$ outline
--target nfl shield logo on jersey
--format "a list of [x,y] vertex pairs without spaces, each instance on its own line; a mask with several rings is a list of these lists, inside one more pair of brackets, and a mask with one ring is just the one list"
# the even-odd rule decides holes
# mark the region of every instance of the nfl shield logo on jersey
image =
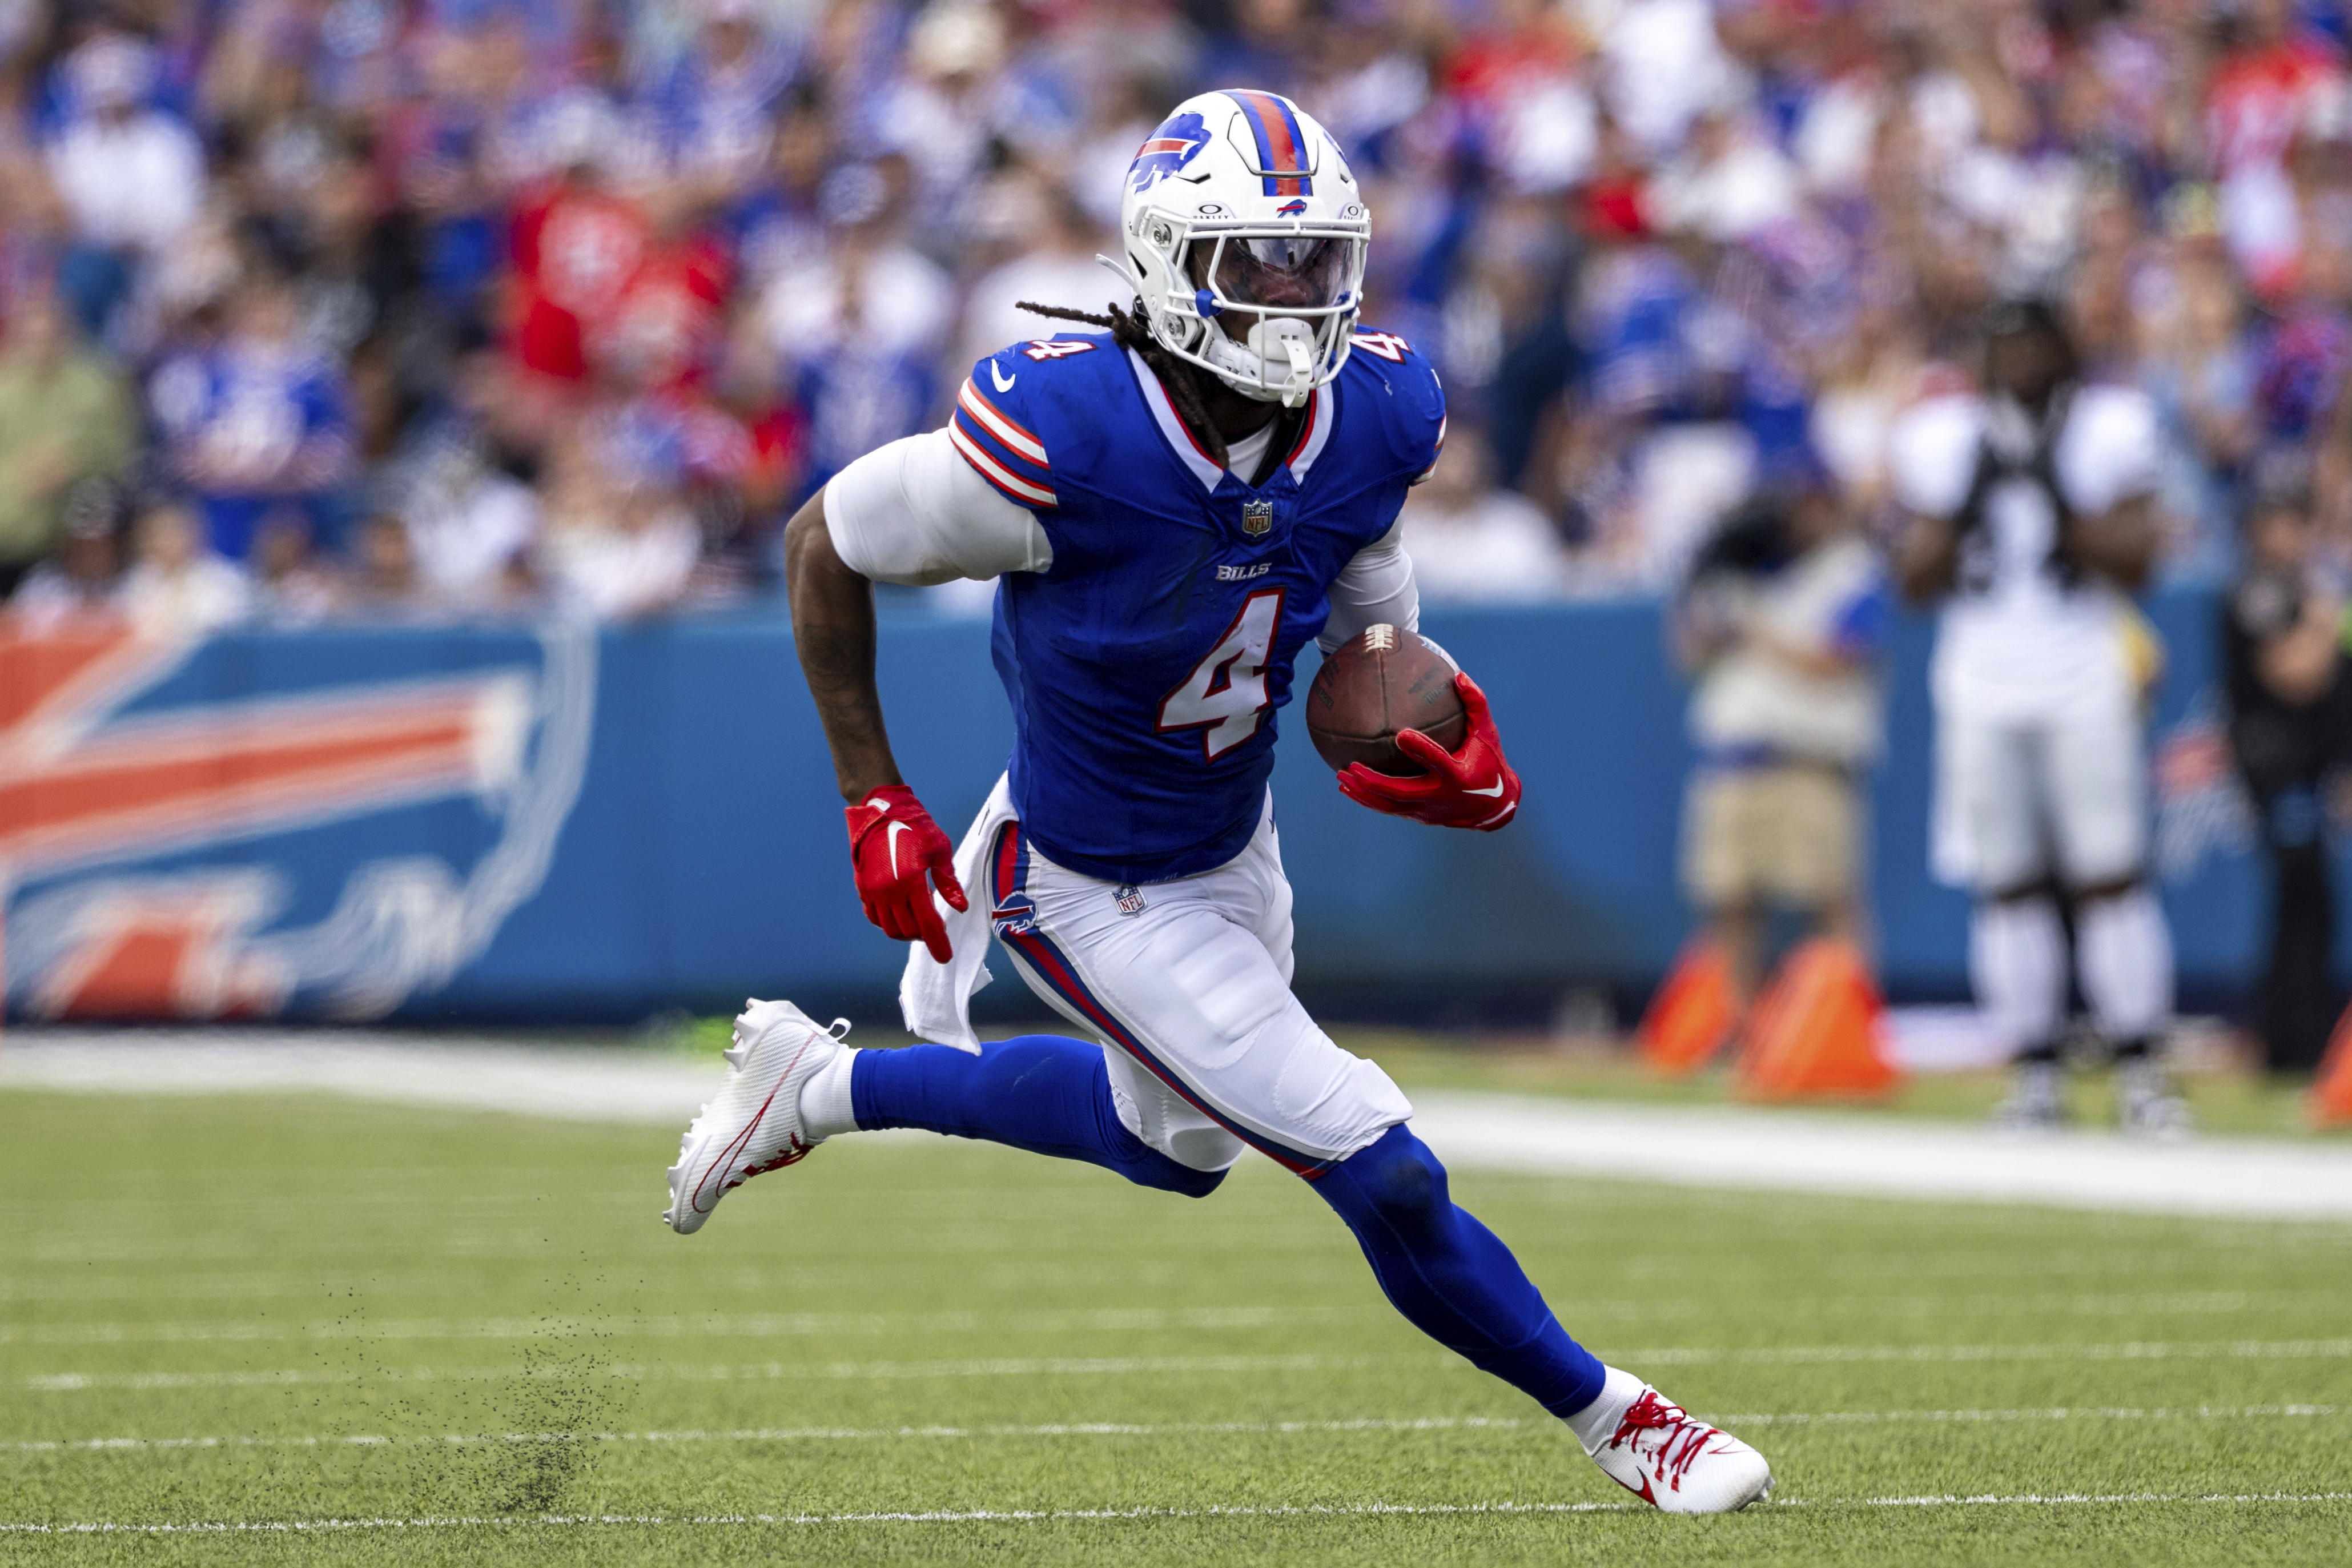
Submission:
[[1131,916],[1141,912],[1146,906],[1145,900],[1137,887],[1131,883],[1119,885],[1116,892],[1117,905],[1122,916]]
[[1259,500],[1244,502],[1242,509],[1242,524],[1244,532],[1253,537],[1261,537],[1269,532],[1273,525],[1274,507],[1271,501]]

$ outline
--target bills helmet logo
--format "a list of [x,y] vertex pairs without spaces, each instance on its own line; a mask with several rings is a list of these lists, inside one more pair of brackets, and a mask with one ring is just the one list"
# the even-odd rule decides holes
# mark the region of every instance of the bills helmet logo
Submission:
[[1138,193],[1148,191],[1160,181],[1176,175],[1208,144],[1211,134],[1199,112],[1187,112],[1171,117],[1143,142],[1129,168],[1130,189]]
[[1303,214],[1307,210],[1307,203],[1302,199],[1294,199],[1276,209],[1278,216],[1294,216]]
[[377,1016],[448,982],[485,951],[512,911],[539,890],[581,784],[594,712],[596,648],[592,634],[487,635],[457,644],[423,638],[362,656],[321,651],[306,640],[239,636],[211,643],[139,637],[113,628],[35,639],[0,629],[0,909],[6,921],[5,999],[33,1017]]
[[1262,537],[1271,531],[1274,520],[1274,509],[1272,501],[1245,501],[1242,508],[1242,525],[1244,532],[1253,537]]

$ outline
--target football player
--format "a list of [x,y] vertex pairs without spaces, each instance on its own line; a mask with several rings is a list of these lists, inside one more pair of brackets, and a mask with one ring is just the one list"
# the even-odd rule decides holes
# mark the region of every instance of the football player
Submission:
[[[754,1002],[738,1021],[726,1084],[685,1135],[666,1221],[691,1233],[730,1189],[852,1131],[916,1127],[1095,1163],[1146,1186],[1205,1197],[1248,1147],[1302,1176],[1353,1231],[1391,1301],[1418,1327],[1559,1415],[1611,1478],[1666,1510],[1736,1510],[1765,1493],[1771,1478],[1763,1457],[1575,1343],[1500,1240],[1450,1200],[1444,1167],[1409,1129],[1410,1103],[1380,1068],[1339,1047],[1290,994],[1292,914],[1268,791],[1276,718],[1307,640],[1331,649],[1372,624],[1414,626],[1418,602],[1395,527],[1405,491],[1436,462],[1445,421],[1438,379],[1400,338],[1357,329],[1370,222],[1362,194],[1327,131],[1288,100],[1263,91],[1219,91],[1183,102],[1139,150],[1123,193],[1123,269],[1136,298],[1090,332],[1015,344],[976,363],[945,429],[887,445],[847,467],[789,525],[788,583],[797,646],[839,775],[858,891],[874,923],[912,946],[901,997],[918,1047],[851,1051],[787,1002]],[[1016,722],[1010,768],[956,851],[894,764],[877,691],[871,581],[926,584],[999,576],[992,647]],[[1468,733],[1454,753],[1409,731],[1398,741],[1428,772],[1408,779],[1350,768],[1339,787],[1366,806],[1444,826],[1492,830],[1509,823],[1520,796],[1478,687],[1458,676]],[[978,1042],[966,1016],[990,927],[1026,984],[1082,1035]]]
[[2019,1047],[2014,1091],[1997,1116],[2017,1128],[2053,1127],[2063,1119],[2059,1039],[2068,989],[2065,942],[2055,896],[2062,889],[2074,903],[2075,968],[2096,1025],[2117,1054],[2119,1119],[2128,1130],[2158,1136],[2186,1131],[2189,1114],[2151,1054],[2172,1005],[2172,953],[2163,913],[2146,879],[2147,801],[2139,705],[2144,679],[2140,623],[2126,596],[2146,582],[2158,543],[2153,494],[2161,450],[2157,413],[2142,392],[2079,381],[2070,338],[2048,307],[2032,300],[2000,304],[1984,323],[1984,395],[1948,395],[1919,404],[1895,429],[1891,446],[1897,494],[1914,517],[1900,544],[1897,572],[1911,599],[1943,604],[1930,682],[1937,713],[1938,872],[1975,891],[1969,962],[1979,1003]]

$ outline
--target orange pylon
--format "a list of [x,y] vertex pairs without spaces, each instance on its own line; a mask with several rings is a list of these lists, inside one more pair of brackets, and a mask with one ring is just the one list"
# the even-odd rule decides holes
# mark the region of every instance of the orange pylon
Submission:
[[2308,1097],[2308,1110],[2311,1122],[2316,1127],[2329,1127],[2352,1122],[2352,1008],[2348,1008],[2337,1023]]
[[1718,945],[1701,935],[1687,943],[1643,1016],[1633,1037],[1643,1062],[1656,1072],[1677,1076],[1696,1071],[1716,1055],[1730,1036],[1735,1021],[1728,966]]
[[1740,1066],[1738,1091],[1742,1098],[1766,1100],[1822,1097],[1876,1096],[1893,1089],[1900,1077],[1885,1059],[1881,1042],[1884,1005],[1861,954],[1849,942],[1817,937],[1790,952],[1752,1012]]

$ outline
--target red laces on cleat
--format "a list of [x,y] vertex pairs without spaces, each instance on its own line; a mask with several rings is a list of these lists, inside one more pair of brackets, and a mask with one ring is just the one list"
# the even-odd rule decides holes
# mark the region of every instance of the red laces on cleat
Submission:
[[[1692,1419],[1682,1408],[1663,1398],[1655,1390],[1646,1390],[1626,1412],[1605,1447],[1627,1447],[1639,1457],[1643,1451],[1638,1440],[1643,1433],[1655,1433],[1654,1447],[1648,1453],[1654,1478],[1678,1492],[1682,1479],[1718,1429]],[[1642,1495],[1647,1496],[1646,1481]]]
[[776,1155],[765,1163],[747,1168],[737,1181],[730,1184],[730,1189],[752,1176],[769,1173],[797,1163],[813,1152],[815,1145],[803,1141],[795,1134]]

